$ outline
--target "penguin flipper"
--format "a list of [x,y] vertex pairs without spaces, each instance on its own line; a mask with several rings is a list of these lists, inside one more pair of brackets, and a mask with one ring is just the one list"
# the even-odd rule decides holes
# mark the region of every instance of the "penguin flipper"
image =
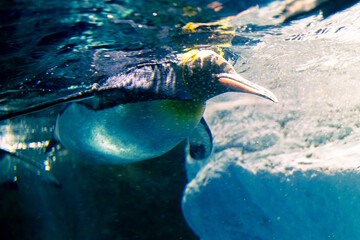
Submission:
[[212,152],[213,145],[212,136],[210,129],[207,124],[204,118],[203,117],[190,136],[188,137],[189,153],[192,158],[196,160],[200,160],[207,159],[210,155]]
[[[31,171],[42,177],[47,181],[48,181],[58,188],[62,187],[60,182],[50,171],[46,171],[42,165],[30,160],[23,157],[16,153],[10,152],[3,149],[0,149],[0,161],[6,161],[6,158],[9,157],[17,160],[17,164],[18,163],[26,169]],[[2,171],[0,171],[0,174],[2,174]]]

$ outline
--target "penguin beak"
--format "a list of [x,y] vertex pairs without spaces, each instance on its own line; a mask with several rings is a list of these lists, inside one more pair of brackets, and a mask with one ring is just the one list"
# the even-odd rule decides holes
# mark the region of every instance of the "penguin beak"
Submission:
[[274,102],[278,102],[277,97],[270,91],[265,88],[258,85],[245,79],[238,74],[234,74],[222,73],[221,74],[217,74],[217,77],[220,84],[226,87],[231,91],[236,92],[241,92],[253,94],[270,100]]

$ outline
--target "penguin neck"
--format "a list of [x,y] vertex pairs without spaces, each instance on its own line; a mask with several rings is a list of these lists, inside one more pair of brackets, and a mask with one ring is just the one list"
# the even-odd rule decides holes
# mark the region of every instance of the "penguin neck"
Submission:
[[208,74],[204,75],[195,76],[192,71],[187,68],[184,68],[183,81],[190,95],[192,100],[195,102],[200,102],[204,104],[208,100],[212,98],[225,92],[222,88],[221,90],[218,85],[213,81],[214,78]]
[[194,59],[199,56],[196,55],[201,51],[197,49],[179,55],[179,61],[178,65],[181,66],[181,75],[183,83],[191,97],[193,101],[204,103],[208,100],[222,93],[227,92],[216,82],[216,78],[212,73],[210,68],[206,72],[203,68],[207,69],[207,67],[203,65],[205,63],[202,61],[198,61],[197,65],[194,65]]

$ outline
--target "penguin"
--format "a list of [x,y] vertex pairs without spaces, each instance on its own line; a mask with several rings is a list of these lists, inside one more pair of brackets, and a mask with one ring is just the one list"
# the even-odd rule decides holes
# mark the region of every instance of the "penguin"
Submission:
[[[204,159],[210,155],[212,147],[212,139],[211,132],[203,117],[206,101],[223,93],[230,92],[236,92],[253,94],[267,99],[273,102],[277,102],[276,96],[270,91],[241,77],[229,62],[212,50],[203,50],[195,49],[187,52],[168,55],[159,59],[144,59],[137,56],[140,60],[126,68],[104,67],[100,61],[97,69],[106,73],[107,77],[95,83],[89,89],[50,101],[31,106],[27,108],[0,116],[0,120],[9,118],[41,110],[59,104],[64,104],[63,110],[59,113],[55,124],[54,139],[72,153],[88,161],[107,164],[123,164],[136,162],[158,157],[166,153],[186,139],[190,145],[190,154],[195,159]],[[106,62],[106,66],[114,65],[124,53],[120,52],[106,52],[102,55],[112,60]]]

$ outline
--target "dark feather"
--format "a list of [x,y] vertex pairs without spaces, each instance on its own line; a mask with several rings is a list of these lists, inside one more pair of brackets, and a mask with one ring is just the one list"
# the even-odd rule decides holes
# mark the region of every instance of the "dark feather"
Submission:
[[175,56],[160,56],[151,52],[136,51],[132,52],[116,51],[118,52],[105,52],[95,57],[95,62],[94,66],[97,72],[97,81],[90,87],[81,86],[74,89],[51,90],[43,89],[34,89],[31,91],[23,91],[19,90],[1,92],[3,105],[6,105],[7,99],[17,102],[13,110],[0,112],[0,120],[3,120],[22,115],[42,110],[59,104],[80,101],[90,108],[96,110],[115,106],[119,104],[165,99],[192,100],[182,80],[182,69],[173,58]]

